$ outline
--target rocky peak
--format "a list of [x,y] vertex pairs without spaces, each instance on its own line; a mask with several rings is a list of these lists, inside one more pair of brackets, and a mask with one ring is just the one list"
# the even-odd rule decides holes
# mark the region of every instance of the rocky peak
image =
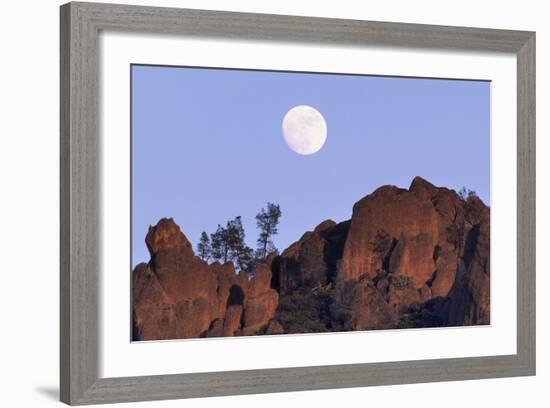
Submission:
[[330,220],[326,220],[319,224],[314,230],[315,233],[320,233],[324,231],[337,225],[338,224],[334,221],[329,219]]
[[133,319],[133,340],[157,340],[252,334],[267,326],[274,315],[278,302],[278,293],[270,287],[272,276],[270,266],[275,254],[269,256],[265,263],[259,264],[253,274],[253,278],[249,281],[246,272],[241,271],[237,275],[233,262],[222,263],[214,262],[210,265],[194,254],[190,243],[172,218],[163,218],[154,226],[150,227],[146,237],[146,243],[151,255],[151,262],[137,265],[132,275]]
[[[382,250],[386,246],[385,242],[397,241],[403,239],[415,244],[415,250],[421,250],[423,254],[431,260],[433,249],[438,240],[440,227],[438,215],[428,195],[424,193],[429,188],[430,184],[417,177],[413,183],[414,190],[412,191],[391,186],[384,186],[359,201],[355,205],[348,236],[345,244],[342,270],[340,276],[343,280],[357,279],[364,275],[374,278],[378,273],[384,269],[385,258],[388,254]],[[432,273],[424,268],[419,269],[415,267],[415,273],[423,277]],[[417,238],[420,234],[424,238]]]
[[410,188],[409,186],[409,191],[414,193],[422,200],[426,200],[430,199],[437,193],[438,189],[431,183],[419,176],[416,176],[411,183]]
[[149,253],[153,256],[162,250],[175,249],[179,249],[193,252],[192,245],[181,231],[179,226],[174,221],[172,218],[163,218],[154,226],[150,226],[147,234],[145,240]]

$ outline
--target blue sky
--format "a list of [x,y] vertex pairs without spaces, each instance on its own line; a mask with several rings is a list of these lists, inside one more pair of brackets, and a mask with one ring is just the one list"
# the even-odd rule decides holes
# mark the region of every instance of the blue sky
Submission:
[[[490,82],[450,80],[214,69],[132,65],[132,264],[150,260],[144,241],[148,225],[154,225],[162,217],[173,217],[194,246],[198,241],[201,231],[213,232],[217,226],[238,215],[242,216],[248,244],[254,247],[257,234],[254,216],[269,201],[281,205],[282,217],[275,243],[281,251],[325,219],[340,221],[350,218],[353,204],[381,185],[392,184],[406,188],[417,174],[435,184],[458,190],[463,186],[475,191],[485,203],[490,204]],[[298,155],[285,144],[280,124],[287,111],[297,105],[311,105],[324,115],[328,130],[327,140],[321,151],[309,156]]]

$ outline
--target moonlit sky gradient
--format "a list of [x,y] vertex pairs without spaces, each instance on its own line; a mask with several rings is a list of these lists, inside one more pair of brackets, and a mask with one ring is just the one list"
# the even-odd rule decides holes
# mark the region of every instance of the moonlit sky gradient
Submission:
[[[459,190],[463,186],[475,191],[486,204],[490,205],[490,82],[473,81],[269,72],[132,65],[132,264],[150,260],[144,241],[149,225],[155,225],[161,217],[173,217],[195,247],[202,231],[213,232],[217,226],[238,215],[242,216],[248,245],[255,247],[257,234],[254,215],[269,201],[281,204],[282,216],[275,243],[281,251],[325,219],[342,221],[350,218],[353,204],[383,184],[392,184],[406,188],[417,174],[437,185]],[[320,151],[310,156],[298,155],[287,146],[281,133],[281,122],[287,111],[297,105],[311,105],[325,117],[328,130],[327,141]]]

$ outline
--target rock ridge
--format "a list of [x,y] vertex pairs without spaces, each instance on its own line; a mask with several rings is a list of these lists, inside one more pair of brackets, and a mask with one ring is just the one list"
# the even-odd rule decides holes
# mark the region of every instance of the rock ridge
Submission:
[[137,265],[132,274],[133,340],[152,340],[248,335],[490,324],[490,209],[474,194],[463,196],[450,189],[436,186],[421,177],[415,177],[407,189],[389,185],[380,187],[354,204],[351,219],[340,223],[326,219],[279,254],[271,254],[264,263],[256,265],[251,278],[244,272],[236,273],[232,262],[208,264],[195,255],[192,246],[173,219],[164,218],[150,228],[145,239],[151,258],[149,262]]

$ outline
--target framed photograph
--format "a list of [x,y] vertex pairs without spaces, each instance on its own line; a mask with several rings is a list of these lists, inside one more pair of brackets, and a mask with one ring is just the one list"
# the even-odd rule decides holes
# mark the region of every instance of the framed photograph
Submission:
[[531,32],[88,3],[68,3],[61,8],[61,401],[72,405],[535,375],[535,33]]

